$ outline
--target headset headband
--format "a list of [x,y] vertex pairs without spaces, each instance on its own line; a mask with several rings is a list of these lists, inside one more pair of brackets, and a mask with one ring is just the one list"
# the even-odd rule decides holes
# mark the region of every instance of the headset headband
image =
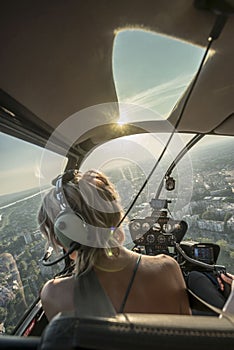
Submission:
[[52,184],[55,185],[56,197],[59,203],[61,211],[63,211],[68,208],[69,208],[69,205],[66,199],[63,189],[63,185],[73,180],[75,175],[78,174],[78,170],[74,169],[73,170],[69,170],[65,172],[57,177],[52,181]]

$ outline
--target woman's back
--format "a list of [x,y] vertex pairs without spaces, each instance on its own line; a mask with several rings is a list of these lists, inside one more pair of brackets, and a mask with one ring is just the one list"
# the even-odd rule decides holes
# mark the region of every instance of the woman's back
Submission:
[[[160,255],[156,256],[143,256],[140,263],[125,305],[124,312],[161,313],[190,314],[188,299],[186,293],[186,287],[180,270],[178,265],[174,259],[164,255]],[[119,311],[135,266],[137,256],[134,255],[134,259],[125,270],[113,273],[104,272],[95,269],[100,282],[109,297],[117,312]]]
[[56,180],[56,186],[44,198],[38,217],[41,231],[54,248],[59,244],[70,254],[72,246],[76,246],[73,258],[76,264],[76,277],[52,280],[43,287],[41,294],[42,304],[49,319],[59,312],[68,311],[74,311],[77,304],[77,315],[83,306],[83,314],[88,308],[89,303],[84,304],[88,295],[95,303],[103,303],[105,299],[99,299],[96,290],[104,290],[116,312],[130,312],[186,314],[190,313],[185,284],[179,266],[173,258],[164,255],[154,256],[142,256],[140,263],[138,264],[139,254],[128,250],[123,247],[125,236],[121,224],[124,218],[123,210],[120,204],[119,197],[113,185],[105,175],[95,170],[91,170],[82,174],[76,170],[59,175]]
[[[124,249],[118,259],[118,264],[108,261],[102,261],[94,266],[94,271],[101,286],[117,313],[121,311],[121,307],[135,269],[136,273],[125,304],[123,312],[128,313],[157,313],[180,314],[190,314],[188,299],[186,293],[186,287],[179,267],[176,261],[172,258],[164,255],[152,256],[143,256],[137,267],[137,263],[139,255]],[[75,283],[79,283],[79,277],[75,282],[74,278],[68,278],[49,281],[44,287],[41,294],[42,303],[48,318],[51,319],[57,312],[64,311],[75,311],[75,305],[74,301],[77,296],[74,294],[74,290]],[[91,293],[91,297],[96,303],[100,302],[95,294],[94,289],[90,288],[88,293]],[[79,309],[77,313],[79,316]]]

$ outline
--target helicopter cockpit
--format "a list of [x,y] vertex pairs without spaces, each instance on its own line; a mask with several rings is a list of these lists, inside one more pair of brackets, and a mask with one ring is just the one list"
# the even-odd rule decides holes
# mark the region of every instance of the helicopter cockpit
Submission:
[[[233,43],[234,23],[234,4],[232,0],[120,0],[116,1],[44,0],[39,2],[10,0],[1,5],[0,20],[0,33],[2,52],[0,56],[0,143],[1,149],[0,202],[0,347],[7,349],[124,349],[153,349],[159,345],[164,349],[206,349],[210,346],[233,350],[234,330],[233,316],[214,306],[212,310],[194,295],[189,287],[192,316],[127,314],[108,319],[82,319],[59,315],[49,324],[40,301],[40,290],[48,279],[72,275],[75,266],[69,255],[73,250],[56,252],[46,242],[38,227],[37,214],[42,198],[54,185],[51,181],[59,175],[75,169],[83,172],[92,168],[102,170],[117,188],[124,211],[124,216],[120,223],[125,231],[125,247],[141,254],[152,255],[167,254],[178,262],[186,283],[195,271],[215,282],[221,273],[234,273],[234,167],[233,163],[234,109]],[[226,301],[231,294],[229,285],[221,295]]]

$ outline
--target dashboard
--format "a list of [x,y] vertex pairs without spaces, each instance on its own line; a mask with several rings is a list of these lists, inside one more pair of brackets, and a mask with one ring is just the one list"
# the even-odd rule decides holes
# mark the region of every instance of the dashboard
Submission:
[[[188,226],[186,222],[182,220],[175,220],[167,215],[167,210],[163,210],[157,213],[155,211],[153,216],[148,216],[142,219],[141,218],[133,219],[129,224],[129,230],[133,241],[135,245],[134,249],[140,253],[150,255],[166,254],[174,257],[185,270],[190,271],[195,267],[197,270],[196,261],[203,263],[203,267],[198,267],[204,269],[212,265],[216,264],[219,254],[220,248],[217,244],[209,243],[203,243],[192,241],[182,241],[187,231]],[[179,244],[181,252],[191,259],[187,259],[177,250],[179,249],[177,244]]]
[[168,217],[166,211],[162,211],[158,216],[153,216],[147,217],[143,219],[135,219],[130,222],[129,227],[130,232],[132,239],[134,243],[141,251],[145,250],[145,254],[150,255],[156,255],[161,253],[165,253],[171,255],[175,254],[174,247],[175,249],[175,243],[180,243],[185,234],[187,230],[187,223],[184,221],[175,220]]

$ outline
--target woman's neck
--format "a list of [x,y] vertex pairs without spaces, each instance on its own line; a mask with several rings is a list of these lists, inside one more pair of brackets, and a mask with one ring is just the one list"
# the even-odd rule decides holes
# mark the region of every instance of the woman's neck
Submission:
[[134,253],[130,251],[123,247],[119,247],[118,250],[118,255],[113,253],[113,255],[109,256],[108,256],[104,253],[100,256],[96,262],[95,261],[94,267],[98,270],[105,272],[118,272],[124,270],[133,260]]

